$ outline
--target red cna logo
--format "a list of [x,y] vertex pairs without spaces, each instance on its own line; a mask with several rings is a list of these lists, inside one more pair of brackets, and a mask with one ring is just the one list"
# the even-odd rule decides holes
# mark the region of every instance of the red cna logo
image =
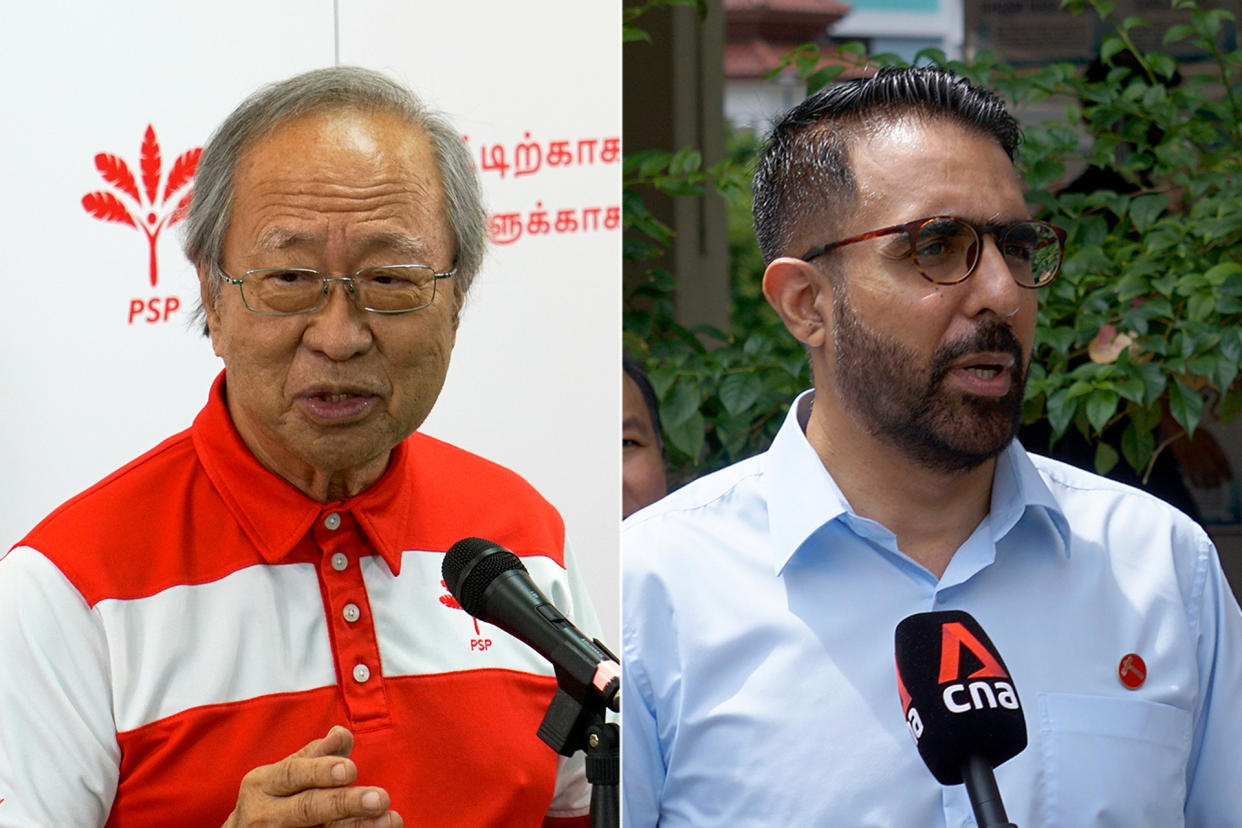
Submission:
[[95,165],[105,182],[112,186],[112,191],[101,190],[85,194],[81,202],[87,213],[99,220],[127,225],[143,232],[148,242],[150,286],[156,286],[158,278],[157,241],[161,232],[185,218],[192,194],[191,186],[202,148],[185,151],[174,160],[165,177],[162,161],[161,149],[152,125],[148,125],[140,146],[138,167],[141,177],[140,182],[124,159],[112,154],[101,152],[95,156]]

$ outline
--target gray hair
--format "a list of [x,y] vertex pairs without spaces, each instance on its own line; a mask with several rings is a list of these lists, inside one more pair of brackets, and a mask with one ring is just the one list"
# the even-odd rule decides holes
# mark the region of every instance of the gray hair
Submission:
[[[218,271],[234,198],[234,175],[240,155],[254,142],[287,121],[314,112],[350,108],[396,114],[428,134],[442,182],[445,214],[456,245],[454,286],[460,305],[481,265],[486,249],[487,216],[483,203],[479,178],[462,137],[443,115],[430,110],[404,86],[375,71],[348,65],[313,70],[259,89],[239,105],[212,134],[200,155],[192,199],[183,228],[183,252],[198,267],[207,265],[211,301],[217,298],[222,284]],[[204,310],[200,304],[197,318],[204,318]]]

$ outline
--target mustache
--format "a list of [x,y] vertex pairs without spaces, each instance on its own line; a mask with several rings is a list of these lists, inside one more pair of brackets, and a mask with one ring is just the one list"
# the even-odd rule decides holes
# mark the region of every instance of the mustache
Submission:
[[934,352],[931,364],[931,378],[933,387],[939,383],[947,374],[952,363],[964,356],[982,352],[1009,353],[1014,357],[1014,370],[1020,378],[1025,376],[1026,367],[1025,356],[1021,344],[1008,325],[995,319],[987,319],[979,324],[970,335],[942,346]]

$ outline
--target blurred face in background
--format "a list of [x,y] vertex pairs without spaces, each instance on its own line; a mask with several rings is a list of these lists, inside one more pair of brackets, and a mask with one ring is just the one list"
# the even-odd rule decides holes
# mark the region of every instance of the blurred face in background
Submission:
[[637,384],[629,375],[623,373],[622,474],[622,518],[665,496],[668,491],[661,449],[649,409]]

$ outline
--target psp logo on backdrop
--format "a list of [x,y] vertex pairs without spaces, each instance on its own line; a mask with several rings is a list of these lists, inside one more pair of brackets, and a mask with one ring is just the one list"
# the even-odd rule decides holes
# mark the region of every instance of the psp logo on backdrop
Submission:
[[[142,231],[147,242],[149,282],[153,289],[158,282],[157,242],[162,231],[184,219],[191,199],[193,181],[202,148],[185,151],[175,159],[165,175],[160,148],[153,126],[148,125],[140,146],[138,168],[140,179],[124,158],[101,151],[94,158],[96,168],[112,190],[101,190],[85,194],[81,202],[86,212],[98,220],[123,224]],[[131,325],[138,319],[150,323],[167,320],[181,305],[179,297],[154,295],[148,298],[135,298],[130,301],[128,320]]]

